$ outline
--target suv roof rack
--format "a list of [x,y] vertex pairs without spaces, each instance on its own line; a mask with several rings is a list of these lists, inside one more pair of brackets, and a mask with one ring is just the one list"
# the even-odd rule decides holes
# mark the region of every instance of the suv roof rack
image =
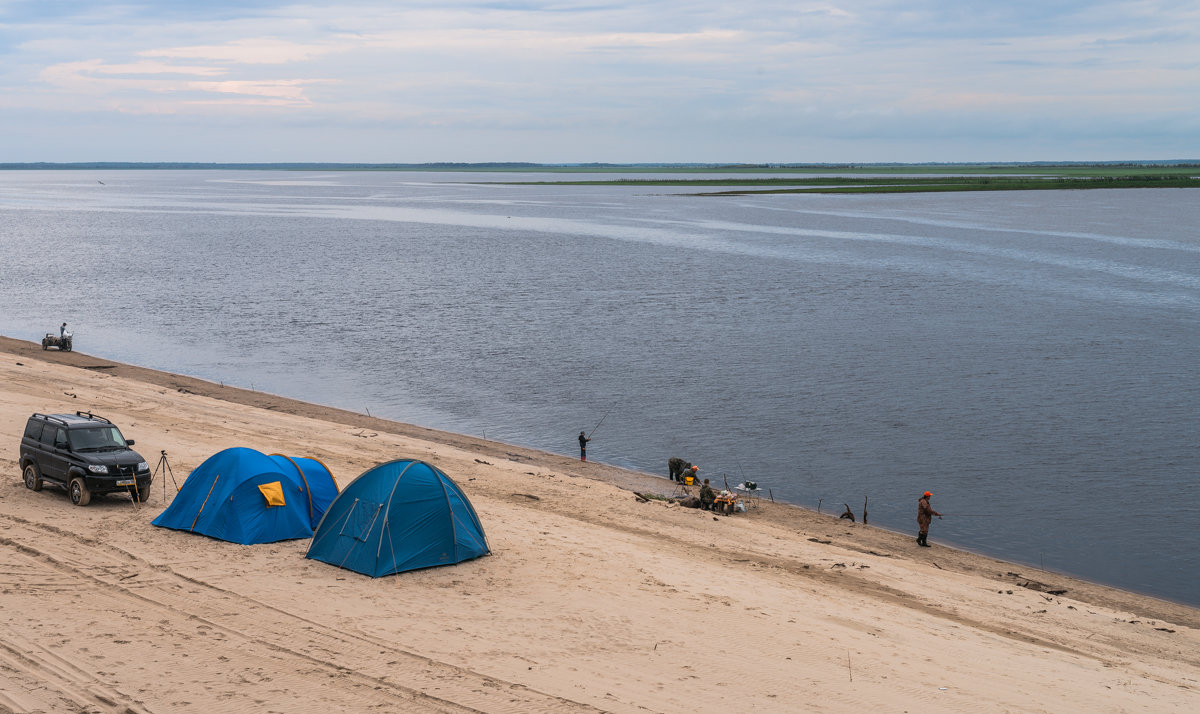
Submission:
[[112,422],[105,418],[98,415],[95,415],[91,412],[76,411],[75,414],[79,417],[86,418],[90,420],[101,421],[105,423],[112,424]]
[[73,424],[78,424],[80,420],[91,422],[101,422],[107,424],[113,424],[110,420],[90,412],[78,411],[74,415],[66,414],[48,414],[36,413],[31,416],[34,418],[39,418],[69,427]]
[[41,418],[47,421],[51,421],[56,422],[65,426],[69,423],[59,415],[50,415],[38,413],[31,415],[36,418]]

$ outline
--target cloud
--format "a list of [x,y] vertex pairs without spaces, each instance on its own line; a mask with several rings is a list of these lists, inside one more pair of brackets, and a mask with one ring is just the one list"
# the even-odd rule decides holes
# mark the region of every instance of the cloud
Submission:
[[203,59],[238,64],[287,64],[312,59],[328,52],[336,50],[334,46],[306,45],[270,38],[244,38],[217,45],[204,45],[180,47],[146,49],[138,52],[139,56],[178,59]]
[[303,95],[303,90],[306,85],[312,84],[313,80],[275,80],[271,81],[249,81],[191,82],[186,83],[186,89],[210,93],[244,95],[260,99],[269,99],[273,105],[296,104],[308,104],[312,103]]
[[[846,135],[849,122],[857,136],[876,135],[915,146],[936,147],[939,136],[976,134],[980,147],[1011,145],[1020,140],[1010,129],[1069,132],[1084,121],[1063,121],[1074,110],[1097,133],[1112,127],[1115,147],[1129,138],[1132,114],[1166,126],[1180,113],[1200,116],[1200,5],[1173,0],[1013,0],[1008,3],[930,0],[717,1],[580,3],[561,0],[498,3],[457,0],[306,5],[265,1],[194,4],[130,0],[126,4],[9,2],[0,6],[0,103],[9,109],[0,129],[11,132],[49,110],[92,116],[105,112],[208,122],[219,115],[249,132],[297,141],[297,152],[314,144],[303,133],[371,155],[370,131],[421,131],[421,159],[530,158],[554,147],[620,146],[659,161],[661,147],[691,144],[691,159],[702,160],[719,149],[727,160],[776,160]],[[1175,156],[1200,153],[1179,131],[1163,137],[1163,151]],[[153,121],[136,133],[149,139]]]
[[[208,66],[168,64],[159,62],[137,62],[121,64],[105,64],[97,59],[78,63],[69,63],[59,67],[67,67],[77,72],[87,72],[97,75],[153,75],[168,74],[213,76],[227,73],[227,68]],[[55,68],[48,68],[52,75]]]
[[[196,81],[190,76],[218,76],[228,73],[227,68],[184,65],[166,65],[155,62],[110,65],[96,59],[55,65],[41,72],[41,80],[78,96],[109,97],[113,109],[128,113],[164,113],[163,95],[181,95],[181,104],[194,105],[206,103],[195,98],[195,94],[239,95],[241,103],[251,106],[304,106],[312,103],[304,94],[304,88],[321,81],[291,79]],[[146,75],[180,75],[172,78],[147,79]],[[222,103],[229,105],[240,101],[225,99]]]

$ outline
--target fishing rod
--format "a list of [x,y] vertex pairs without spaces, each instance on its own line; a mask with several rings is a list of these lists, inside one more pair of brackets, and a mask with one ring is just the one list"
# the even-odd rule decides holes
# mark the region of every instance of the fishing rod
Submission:
[[611,412],[613,408],[611,407],[605,414],[602,418],[592,430],[588,433],[587,438],[591,439],[590,438],[592,434],[604,421]]

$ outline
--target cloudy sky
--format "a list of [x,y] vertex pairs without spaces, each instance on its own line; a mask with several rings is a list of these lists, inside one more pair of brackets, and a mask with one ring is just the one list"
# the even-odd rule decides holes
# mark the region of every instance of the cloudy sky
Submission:
[[271,161],[800,162],[1199,159],[1200,155],[1200,3],[1195,0],[691,0],[685,2],[647,0],[492,0],[357,0],[316,4],[269,0],[104,1],[0,0],[0,161]]

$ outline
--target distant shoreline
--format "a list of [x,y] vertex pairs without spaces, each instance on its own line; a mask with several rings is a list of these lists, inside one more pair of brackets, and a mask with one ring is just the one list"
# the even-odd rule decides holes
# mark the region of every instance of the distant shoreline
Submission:
[[[0,164],[0,170],[19,171],[300,171],[448,173],[554,175],[555,179],[515,180],[509,177],[475,182],[519,186],[707,187],[713,189],[673,195],[717,197],[768,194],[871,194],[1063,190],[1200,188],[1200,162],[1001,163],[997,164],[544,164],[524,163],[330,164],[288,163],[238,164],[89,162],[85,163]],[[662,178],[662,173],[683,174],[690,178]],[[578,174],[592,174],[576,180]]]
[[413,171],[500,171],[575,172],[644,172],[668,170],[690,172],[775,172],[779,171],[822,172],[834,171],[889,172],[918,170],[922,172],[949,173],[988,171],[1006,172],[1021,169],[1045,170],[1091,168],[1200,168],[1200,159],[1156,160],[989,162],[985,161],[967,162],[870,163],[856,162],[815,163],[797,162],[765,163],[673,162],[621,163],[589,162],[538,163],[534,162],[434,162],[410,163],[320,162],[256,162],[234,163],[202,162],[20,162],[0,163],[0,170],[262,170]]

